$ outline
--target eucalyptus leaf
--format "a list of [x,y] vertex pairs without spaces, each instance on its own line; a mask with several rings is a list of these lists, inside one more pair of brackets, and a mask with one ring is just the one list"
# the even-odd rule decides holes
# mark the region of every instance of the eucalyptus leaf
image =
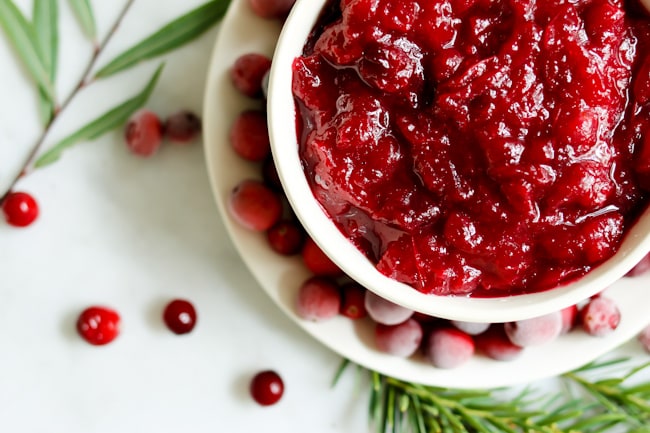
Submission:
[[202,5],[169,23],[151,35],[119,55],[95,73],[96,78],[106,77],[131,67],[140,62],[168,52],[196,38],[218,22],[224,15],[231,0],[213,0]]
[[161,64],[157,69],[143,90],[134,97],[111,109],[54,145],[51,149],[43,154],[35,163],[35,167],[38,168],[48,165],[59,159],[63,151],[72,146],[82,141],[94,140],[105,133],[115,128],[124,124],[133,113],[145,104],[156,85],[163,68],[165,64]]
[[[54,84],[56,77],[58,61],[58,4],[56,0],[35,0],[33,4],[33,27],[35,34],[35,40],[41,61],[48,74],[50,81]],[[51,120],[53,116],[55,108],[54,101],[50,100],[42,89],[39,89],[38,95],[39,101],[38,105],[40,116],[46,126]]]
[[39,47],[34,29],[22,13],[11,0],[0,0],[0,25],[4,30],[12,46],[24,64],[27,70],[49,101],[54,102],[56,99],[53,85],[48,72],[41,59]]
[[[89,0],[69,0],[69,3],[84,33],[93,40],[96,40],[96,27],[93,10]],[[34,0],[37,2],[40,0]]]

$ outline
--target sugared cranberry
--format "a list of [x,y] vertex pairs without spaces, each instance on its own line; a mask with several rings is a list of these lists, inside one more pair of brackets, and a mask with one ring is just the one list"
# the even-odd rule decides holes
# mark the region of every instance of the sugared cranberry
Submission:
[[562,316],[560,312],[555,312],[542,316],[514,322],[505,323],[505,331],[511,341],[516,345],[523,347],[547,343],[558,337],[562,328]]
[[633,277],[641,275],[647,272],[650,268],[650,254],[648,254],[642,258],[624,277]]
[[125,130],[125,139],[127,147],[133,154],[144,157],[149,157],[156,153],[161,144],[163,135],[163,129],[162,124],[158,116],[153,112],[145,109],[141,109],[132,115],[127,124]]
[[316,321],[323,321],[334,317],[339,313],[341,301],[340,289],[336,282],[326,277],[313,277],[305,281],[299,290],[297,301],[297,312],[300,317],[307,320]]
[[368,314],[375,322],[387,325],[395,325],[406,321],[414,314],[413,310],[408,309],[377,295],[368,289],[365,294],[364,305]]
[[30,194],[23,192],[9,192],[2,203],[2,209],[7,223],[13,226],[20,227],[24,227],[28,226],[34,222],[38,216],[39,210],[37,202]]
[[196,139],[202,129],[202,123],[200,118],[192,112],[187,110],[181,110],[169,116],[166,120],[164,126],[164,135],[172,142],[182,144],[188,143]]
[[233,124],[230,131],[230,142],[233,149],[238,155],[247,160],[252,161],[262,161],[270,155],[270,144],[265,112],[258,110],[248,110],[241,113],[237,118]]
[[229,209],[232,216],[239,224],[248,229],[258,231],[266,231],[280,220],[282,213],[282,203],[280,197],[261,182],[254,180],[244,180],[234,189],[230,196],[229,203]]
[[282,379],[277,372],[271,370],[267,370],[258,373],[253,377],[250,386],[250,393],[254,400],[259,404],[263,406],[268,406],[277,403],[283,395],[284,391],[284,384]]
[[604,336],[610,333],[616,329],[620,323],[621,315],[615,301],[610,298],[598,296],[589,301],[580,311],[580,317],[583,328],[588,334],[595,336]]
[[470,335],[478,335],[486,331],[490,327],[490,323],[471,322],[463,321],[452,321],[451,323],[457,328],[466,333]]
[[492,359],[503,361],[509,361],[518,357],[523,350],[523,348],[512,343],[506,334],[502,325],[496,324],[485,332],[474,337],[475,344],[478,351]]
[[425,345],[425,354],[427,358],[435,367],[447,369],[458,367],[468,361],[473,355],[475,351],[475,346],[472,337],[458,329],[454,328],[439,328],[431,331],[428,339]]
[[104,345],[113,341],[119,335],[120,315],[115,311],[105,307],[97,306],[93,306],[84,310],[78,318],[76,326],[79,334],[84,340],[93,345]]
[[241,56],[236,60],[231,70],[231,77],[234,87],[247,97],[258,98],[263,97],[262,85],[262,81],[265,74],[270,70],[271,64],[271,59],[264,55],[255,53],[249,53]]
[[188,300],[177,299],[170,302],[166,307],[163,313],[163,319],[167,327],[175,334],[185,334],[191,332],[196,325],[197,317],[195,308]]
[[248,0],[251,10],[257,15],[263,18],[272,19],[281,19],[286,17],[293,6],[296,0]]
[[560,334],[565,334],[569,332],[573,329],[577,322],[579,313],[577,305],[573,305],[568,307],[561,310],[562,321],[562,325],[561,329]]
[[367,316],[367,312],[365,306],[365,295],[366,289],[357,283],[347,283],[341,289],[342,298],[341,311],[342,315],[351,319],[356,320]]
[[333,276],[339,276],[344,272],[329,258],[311,238],[307,237],[301,252],[304,264],[310,271],[316,275]]
[[291,221],[282,221],[271,227],[267,232],[267,239],[271,248],[279,254],[288,256],[296,254],[301,251],[305,238],[304,231],[300,225]]
[[412,319],[411,319],[397,325],[385,325],[378,323],[375,328],[375,343],[378,349],[383,352],[402,357],[408,357],[415,353],[420,346],[423,336],[423,330],[421,325],[416,321]]
[[650,326],[648,326],[639,334],[638,339],[639,341],[647,352],[650,353]]

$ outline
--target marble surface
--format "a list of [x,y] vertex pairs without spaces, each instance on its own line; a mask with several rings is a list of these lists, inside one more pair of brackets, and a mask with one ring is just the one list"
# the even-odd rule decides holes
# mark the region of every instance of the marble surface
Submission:
[[[35,195],[41,207],[40,219],[28,229],[14,229],[0,222],[0,431],[64,433],[206,432],[366,432],[366,389],[357,390],[353,374],[347,374],[335,389],[330,382],[341,358],[294,326],[260,289],[233,248],[218,214],[209,185],[200,141],[188,146],[165,145],[155,157],[143,160],[127,153],[119,130],[93,142],[83,143],[67,152],[59,162],[26,176],[16,187]],[[0,192],[4,192],[40,131],[33,88],[1,33],[0,52]],[[166,68],[147,106],[164,116],[182,108],[201,112],[206,70],[218,27],[188,46],[164,57]],[[140,90],[158,63],[157,59],[86,88],[57,122],[46,142],[46,147],[96,115]],[[98,65],[201,1],[137,0],[100,61]],[[91,54],[91,46],[82,35],[65,2],[61,2],[61,52],[57,91],[64,96],[70,91]],[[122,335],[107,347],[92,347],[78,338],[73,325],[80,310],[91,304],[109,305],[122,313]],[[248,383],[254,372],[270,368],[278,370],[285,380],[286,393],[278,405],[261,409],[248,397]],[[160,318],[164,303],[175,297],[187,298],[196,305],[199,318],[195,331],[185,336],[175,336],[165,329]],[[104,35],[124,1],[94,1],[99,33]],[[19,0],[20,7],[29,12],[32,1]]]

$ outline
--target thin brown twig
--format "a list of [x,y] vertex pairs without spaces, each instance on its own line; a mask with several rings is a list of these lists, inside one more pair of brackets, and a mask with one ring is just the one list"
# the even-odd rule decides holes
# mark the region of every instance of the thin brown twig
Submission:
[[91,74],[99,57],[114,35],[135,0],[127,0],[115,21],[105,37],[99,45],[95,45],[92,55],[78,83],[61,104],[56,106],[53,115],[34,144],[19,172],[9,185],[6,191],[0,198],[0,206],[7,196],[13,189],[20,179],[29,173],[29,169],[56,121],[70,104],[82,89],[93,82]]

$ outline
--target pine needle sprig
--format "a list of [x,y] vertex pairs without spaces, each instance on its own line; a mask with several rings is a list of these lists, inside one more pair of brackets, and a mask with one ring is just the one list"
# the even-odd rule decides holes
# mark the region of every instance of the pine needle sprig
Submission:
[[[637,373],[650,367],[650,362],[630,368],[621,376],[595,380],[589,378],[589,372],[609,367],[621,368],[625,360],[611,360],[591,364],[560,376],[567,384],[567,392],[537,394],[532,388],[526,388],[513,398],[513,390],[505,389],[477,390],[453,389],[422,385],[396,379],[377,372],[358,368],[370,376],[369,420],[376,433],[605,433],[615,428],[620,432],[623,428],[628,433],[650,433],[650,382],[626,385],[627,381]],[[337,371],[334,384],[352,363],[346,359]],[[575,391],[581,391],[581,395],[575,395]]]

